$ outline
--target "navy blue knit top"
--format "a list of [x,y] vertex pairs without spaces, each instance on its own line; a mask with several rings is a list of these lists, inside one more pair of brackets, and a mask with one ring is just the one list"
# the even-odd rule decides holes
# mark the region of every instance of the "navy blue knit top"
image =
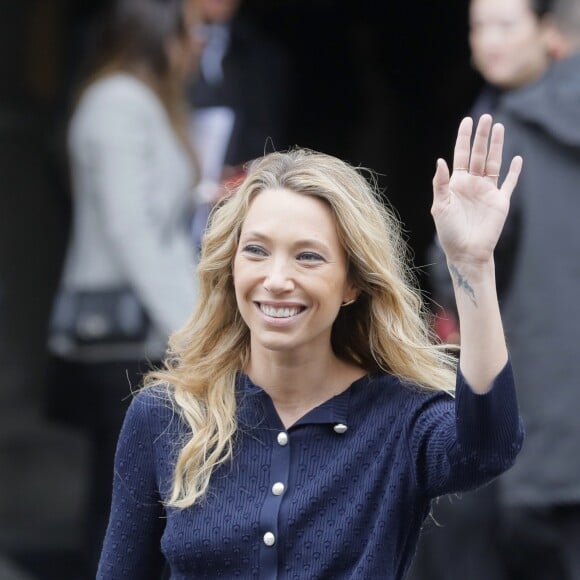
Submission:
[[165,562],[170,566],[172,579],[214,578],[307,579],[403,579],[413,555],[420,529],[433,497],[482,485],[511,466],[521,446],[524,433],[519,419],[510,364],[496,378],[492,390],[486,395],[475,395],[458,372],[456,398],[403,385],[397,378],[386,374],[356,380],[347,390],[316,408],[285,431],[268,394],[242,374],[238,382],[238,427],[233,460],[214,471],[206,498],[184,511],[162,506],[170,491],[174,461],[188,429],[165,396],[154,390],[140,392],[131,404],[118,442],[111,517],[99,565],[98,579],[158,579]]

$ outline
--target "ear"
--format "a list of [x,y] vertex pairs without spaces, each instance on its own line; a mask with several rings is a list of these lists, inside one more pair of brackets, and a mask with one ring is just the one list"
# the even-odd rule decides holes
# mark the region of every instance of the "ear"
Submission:
[[358,298],[360,294],[360,290],[349,280],[347,280],[343,294],[343,298],[342,303],[350,303],[354,302]]
[[557,60],[566,57],[569,51],[568,44],[565,37],[560,30],[551,16],[547,15],[543,19],[541,24],[543,41],[550,59]]

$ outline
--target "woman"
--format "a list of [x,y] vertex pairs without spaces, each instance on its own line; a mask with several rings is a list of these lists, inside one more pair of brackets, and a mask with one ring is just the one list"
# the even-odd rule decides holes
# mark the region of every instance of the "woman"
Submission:
[[195,253],[190,242],[188,219],[194,208],[195,157],[187,138],[183,86],[192,66],[190,38],[191,1],[176,0],[120,0],[114,4],[98,64],[83,87],[72,115],[67,136],[73,196],[73,217],[72,230],[49,343],[57,358],[51,404],[57,417],[72,420],[89,431],[94,452],[93,471],[90,476],[89,519],[90,545],[101,545],[110,503],[110,484],[115,444],[126,408],[132,384],[137,384],[149,361],[161,361],[169,335],[186,321],[195,303]]
[[[522,434],[494,286],[493,253],[522,164],[516,157],[501,189],[497,189],[504,130],[482,117],[471,149],[472,121],[467,118],[460,124],[452,177],[441,159],[435,173],[433,213],[454,277],[463,330],[460,372],[441,346],[431,343],[418,292],[409,283],[409,269],[398,227],[360,173],[333,157],[305,151],[270,154],[256,162],[237,191],[213,213],[199,265],[200,300],[191,321],[171,339],[172,352],[165,369],[152,375],[129,409],[118,445],[112,511],[97,578],[156,578],[165,558],[174,577],[347,578],[403,578],[433,497],[482,484],[510,466],[521,445]],[[448,394],[457,379],[457,401]]]

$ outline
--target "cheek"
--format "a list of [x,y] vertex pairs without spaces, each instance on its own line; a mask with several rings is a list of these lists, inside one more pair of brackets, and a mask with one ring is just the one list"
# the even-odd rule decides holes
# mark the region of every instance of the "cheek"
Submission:
[[539,60],[540,56],[543,52],[543,48],[536,38],[524,38],[520,43],[518,52],[519,60],[525,63],[532,62]]
[[516,28],[510,36],[506,38],[506,42],[510,43],[513,46],[517,46],[527,52],[534,52],[535,45],[538,45],[538,34],[535,28],[528,24],[522,24],[522,26]]
[[232,270],[232,278],[237,304],[240,309],[244,308],[249,294],[257,283],[254,268],[246,263],[244,263],[244,258],[235,258]]
[[322,302],[328,306],[330,310],[339,309],[349,288],[349,284],[345,276],[338,276],[332,280],[327,281],[323,289],[318,293],[322,298]]
[[241,271],[237,255],[232,266],[232,280],[236,297],[239,303],[240,287],[243,281],[243,272]]
[[248,305],[246,301],[246,295],[245,288],[243,282],[243,278],[238,274],[237,276],[234,271],[233,279],[234,293],[237,308],[242,317],[243,320],[247,322],[247,317]]
[[482,48],[482,43],[478,34],[472,33],[469,37],[469,42],[470,50],[472,54],[472,57],[476,58],[480,55]]

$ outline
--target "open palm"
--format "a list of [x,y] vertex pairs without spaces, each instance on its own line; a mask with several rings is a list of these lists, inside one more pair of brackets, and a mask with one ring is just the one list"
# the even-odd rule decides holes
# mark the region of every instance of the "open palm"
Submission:
[[491,115],[483,115],[479,120],[472,146],[471,141],[473,122],[471,118],[464,118],[459,127],[454,153],[453,172],[450,177],[448,166],[444,160],[439,159],[433,182],[434,198],[431,212],[434,219],[439,239],[448,260],[455,262],[485,262],[491,258],[507,216],[511,195],[516,185],[522,166],[522,159],[518,156],[512,160],[508,173],[501,187],[498,187],[505,128],[500,124],[492,125]]

